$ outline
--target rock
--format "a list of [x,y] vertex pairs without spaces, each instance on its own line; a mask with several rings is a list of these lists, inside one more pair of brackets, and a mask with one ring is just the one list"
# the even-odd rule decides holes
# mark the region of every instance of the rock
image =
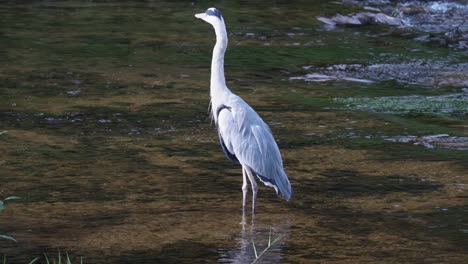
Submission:
[[380,12],[382,11],[378,8],[371,7],[367,6],[362,7],[364,8],[364,10],[372,11],[376,12]]
[[331,19],[323,17],[317,17],[317,21],[318,20],[326,24],[334,26],[336,25],[336,22]]
[[431,41],[431,36],[429,35],[425,35],[415,38],[414,39],[414,40],[422,42],[427,42]]
[[400,19],[393,17],[387,15],[382,13],[378,13],[373,15],[373,18],[377,21],[383,24],[397,26],[402,25],[402,23]]
[[404,7],[400,7],[398,10],[401,14],[408,15],[415,15],[421,13],[426,12],[425,8],[420,6],[402,6]]
[[318,20],[329,25],[358,25],[379,24],[390,25],[395,26],[402,25],[401,20],[395,17],[389,16],[383,13],[360,12],[356,14],[348,16],[344,16],[339,14],[331,18],[317,17]]

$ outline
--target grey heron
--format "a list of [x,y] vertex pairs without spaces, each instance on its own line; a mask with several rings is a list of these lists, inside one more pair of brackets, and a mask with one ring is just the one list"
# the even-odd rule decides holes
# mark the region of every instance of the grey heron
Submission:
[[228,159],[242,166],[243,178],[242,192],[243,196],[242,208],[245,210],[248,187],[247,182],[247,177],[251,183],[252,193],[252,213],[255,209],[258,187],[255,176],[266,185],[274,188],[277,194],[282,196],[288,201],[292,195],[292,189],[288,178],[284,170],[280,152],[269,127],[255,111],[241,98],[230,91],[226,84],[224,73],[224,56],[228,42],[226,27],[220,11],[215,8],[208,8],[205,13],[199,13],[194,16],[207,22],[213,26],[216,36],[216,43],[214,47],[212,57],[210,86],[211,108],[211,114],[218,129],[219,139],[222,149]]

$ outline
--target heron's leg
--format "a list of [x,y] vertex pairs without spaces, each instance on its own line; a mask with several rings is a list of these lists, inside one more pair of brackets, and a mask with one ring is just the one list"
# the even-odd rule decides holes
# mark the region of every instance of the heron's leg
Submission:
[[248,189],[247,183],[247,179],[246,170],[243,166],[242,168],[243,176],[243,183],[242,187],[243,195],[243,200],[242,207],[243,211],[245,210],[246,202],[246,197]]
[[254,215],[256,202],[257,194],[258,190],[258,186],[255,180],[255,178],[251,169],[247,169],[246,171],[249,179],[251,183],[252,191],[253,195],[252,196],[252,215]]
[[246,222],[245,217],[245,211],[243,207],[242,213],[241,220],[240,224],[242,225],[242,231],[245,232],[245,226]]

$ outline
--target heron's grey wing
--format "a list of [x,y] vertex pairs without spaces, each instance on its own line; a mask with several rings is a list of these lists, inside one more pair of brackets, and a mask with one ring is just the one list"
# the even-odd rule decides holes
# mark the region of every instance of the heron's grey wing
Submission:
[[242,101],[234,107],[232,107],[232,116],[236,124],[238,131],[235,135],[231,132],[233,150],[237,158],[241,164],[246,165],[252,169],[263,183],[274,188],[278,193],[283,195],[288,200],[292,194],[290,183],[284,169],[279,149],[268,126],[254,110],[246,103]]
[[228,159],[236,163],[240,163],[239,162],[234,152],[233,144],[236,142],[235,135],[235,131],[237,131],[237,126],[233,117],[230,107],[222,106],[217,112],[217,120],[218,132],[221,146],[223,151]]

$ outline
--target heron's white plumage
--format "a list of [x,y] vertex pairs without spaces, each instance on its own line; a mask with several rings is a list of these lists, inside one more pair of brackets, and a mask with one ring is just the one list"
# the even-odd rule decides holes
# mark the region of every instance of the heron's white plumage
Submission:
[[219,112],[218,120],[217,124],[219,132],[224,141],[227,148],[239,161],[242,165],[247,166],[254,171],[254,172],[265,185],[273,187],[287,199],[291,198],[291,187],[284,169],[279,149],[267,124],[261,118],[246,102],[236,95],[231,95],[224,105],[230,108],[229,110],[225,108]]
[[[254,110],[242,99],[238,96],[234,94],[227,88],[224,75],[224,56],[227,46],[227,34],[223,18],[218,10],[211,8],[204,13],[195,15],[213,25],[216,35],[216,43],[213,51],[210,88],[212,116],[217,126],[223,148],[229,158],[235,157],[243,167],[244,172],[256,174],[259,179],[266,185],[272,187],[287,199],[290,199],[292,192],[291,186],[287,176],[283,168],[283,164],[279,149],[268,126]],[[256,192],[254,189],[253,208],[255,204]],[[252,182],[252,189],[256,188],[256,184]],[[245,201],[245,191],[244,193],[244,203]]]

